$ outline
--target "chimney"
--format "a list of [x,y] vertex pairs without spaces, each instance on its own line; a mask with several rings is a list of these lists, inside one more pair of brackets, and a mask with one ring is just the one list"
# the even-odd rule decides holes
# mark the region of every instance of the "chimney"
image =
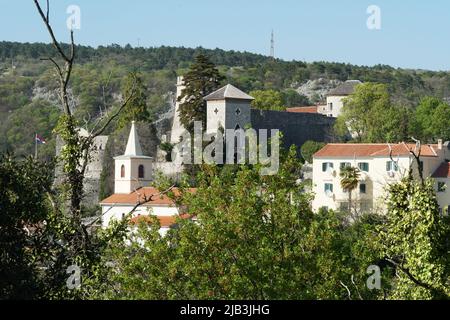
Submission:
[[438,150],[442,150],[443,148],[443,141],[444,140],[440,139],[438,141]]

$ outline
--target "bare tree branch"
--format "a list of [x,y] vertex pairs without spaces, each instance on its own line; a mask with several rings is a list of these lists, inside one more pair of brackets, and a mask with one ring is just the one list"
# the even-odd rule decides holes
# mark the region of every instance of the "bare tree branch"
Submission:
[[348,294],[348,299],[351,300],[352,300],[351,296],[351,292],[347,286],[341,281],[340,282],[341,286],[343,286],[346,290]]
[[[45,24],[50,35],[52,39],[52,42],[54,46],[55,47],[66,62],[69,62],[70,60],[64,52],[61,47],[55,36],[52,28],[48,19],[49,15],[48,11],[47,10],[47,15],[45,15],[38,0],[34,0],[34,2],[41,17]],[[48,4],[48,0],[47,0],[47,2]]]
[[136,91],[136,82],[134,82],[132,88],[130,95],[129,95],[119,108],[106,122],[101,128],[94,133],[92,133],[92,138],[94,138],[102,134],[113,120],[119,116],[122,111],[128,104],[134,96],[134,95]]

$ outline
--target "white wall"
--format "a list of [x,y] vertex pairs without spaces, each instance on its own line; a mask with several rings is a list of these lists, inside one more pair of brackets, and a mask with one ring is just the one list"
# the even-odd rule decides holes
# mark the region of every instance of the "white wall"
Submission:
[[177,80],[177,91],[176,96],[175,109],[171,132],[170,143],[174,144],[178,143],[180,140],[180,136],[182,136],[185,131],[185,129],[182,125],[179,118],[179,112],[180,104],[183,102],[178,102],[178,98],[179,96],[180,98],[182,90],[186,87],[183,85],[183,77],[178,77]]
[[[226,121],[226,104],[225,100],[221,100],[217,101],[207,101],[207,133],[212,134],[216,133],[220,127],[226,129],[225,125]],[[214,111],[217,109],[217,113]]]
[[[120,221],[124,216],[130,213],[133,209],[133,205],[102,205],[102,227],[108,227],[111,221],[114,220]],[[149,207],[141,206],[133,213],[133,217],[149,215],[166,216],[175,216],[179,214],[179,210],[175,207],[165,206],[161,206]]]
[[[134,191],[135,189],[148,186],[151,182],[153,178],[152,158],[131,158],[129,159],[119,159],[115,160],[115,194],[128,194]],[[145,170],[144,171],[145,174],[144,179],[138,179],[138,170],[140,165],[144,165]],[[121,176],[121,168],[123,164],[125,167],[125,176],[123,179]]]
[[[353,167],[358,167],[358,163],[363,162],[369,163],[369,173],[361,172],[361,182],[366,183],[366,193],[361,195],[358,188],[352,192],[352,201],[356,200],[370,206],[376,210],[384,207],[383,197],[385,194],[385,188],[387,184],[398,181],[407,174],[410,162],[409,157],[399,158],[399,171],[394,173],[392,178],[386,170],[386,162],[391,160],[387,157],[371,158],[358,158],[355,162],[355,158],[345,157],[341,158],[324,159],[322,158],[313,160],[313,190],[315,194],[315,198],[313,202],[313,209],[316,211],[322,207],[327,207],[334,210],[340,210],[340,203],[348,203],[348,193],[343,191],[340,184],[340,164],[345,162],[350,163]],[[324,191],[325,183],[332,183],[334,192],[332,197],[328,197]],[[322,164],[325,162],[331,162],[335,165],[332,171],[322,172]]]
[[[341,114],[343,106],[343,99],[348,98],[345,96],[328,96],[327,99],[327,104],[325,108],[325,110],[321,110],[321,113],[327,116],[331,116],[335,118],[336,118]],[[332,111],[330,108],[330,103],[332,103]]]
[[[438,189],[438,183],[440,182],[445,184],[446,188],[444,192],[437,192],[437,198],[440,208],[444,210],[449,210],[450,204],[450,178],[437,178],[436,181],[436,192]],[[446,213],[450,214],[450,211]]]
[[[334,158],[314,158],[313,165],[313,190],[315,197],[312,209],[316,211],[322,207],[327,207],[334,210],[339,210],[341,202],[348,203],[348,193],[344,192],[340,185],[340,162],[346,162],[351,163],[353,167],[357,167],[359,162],[369,162],[369,173],[361,173],[361,181],[365,181],[366,185],[366,194],[359,194],[359,186],[352,194],[352,199],[366,203],[371,203],[373,210],[384,210],[385,206],[386,188],[389,183],[393,183],[399,181],[408,175],[411,165],[415,168],[415,161],[409,156],[404,156],[399,158],[393,158],[399,163],[399,171],[394,173],[392,178],[386,170],[386,162],[391,160],[389,157],[381,157],[359,158],[356,159],[348,157]],[[433,174],[443,161],[443,153],[438,157],[421,157],[424,164],[424,178],[430,177]],[[438,200],[441,208],[450,205],[450,191],[438,194]],[[333,184],[334,193],[332,197],[328,197],[324,191],[325,182]],[[329,172],[322,172],[322,164],[325,162],[332,162],[334,166],[333,170]]]

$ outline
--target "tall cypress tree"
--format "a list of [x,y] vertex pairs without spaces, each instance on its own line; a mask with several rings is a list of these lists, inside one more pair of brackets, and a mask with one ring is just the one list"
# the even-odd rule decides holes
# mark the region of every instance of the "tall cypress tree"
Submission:
[[206,125],[206,101],[203,100],[204,97],[218,89],[223,79],[215,65],[211,62],[207,56],[201,54],[196,57],[193,65],[184,77],[185,88],[182,92],[178,100],[181,104],[179,113],[181,123],[189,132],[193,132],[194,125],[194,121],[202,121],[204,128]]

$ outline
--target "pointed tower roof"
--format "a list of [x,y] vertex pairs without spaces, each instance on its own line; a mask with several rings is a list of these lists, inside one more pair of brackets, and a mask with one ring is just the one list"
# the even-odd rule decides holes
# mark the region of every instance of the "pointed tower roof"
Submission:
[[231,99],[244,100],[250,101],[254,100],[254,98],[237,88],[230,84],[229,84],[212,93],[204,98],[204,100],[208,101],[219,100]]
[[125,153],[124,155],[127,156],[141,156],[143,155],[141,146],[140,144],[138,135],[137,130],[135,125],[135,121],[133,121],[132,124]]
[[132,124],[127,144],[126,148],[125,153],[123,156],[117,157],[114,159],[135,158],[150,158],[143,155],[142,149],[139,141],[139,137],[137,131],[135,123],[133,120]]

